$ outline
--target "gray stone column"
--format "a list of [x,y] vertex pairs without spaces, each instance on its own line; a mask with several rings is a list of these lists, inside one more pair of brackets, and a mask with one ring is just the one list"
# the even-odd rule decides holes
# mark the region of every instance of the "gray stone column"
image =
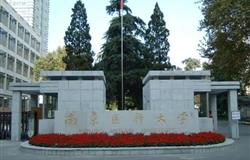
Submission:
[[209,94],[210,93],[206,92],[206,116],[209,117],[209,111],[210,111],[209,107],[210,103],[209,98]]
[[218,125],[217,110],[217,98],[216,94],[210,94],[209,98],[210,102],[211,109],[213,121],[213,126],[215,131],[219,130],[218,129]]
[[235,139],[238,139],[239,137],[239,131],[238,120],[232,120],[232,111],[238,111],[237,94],[237,90],[232,90],[228,91],[228,111],[229,125],[231,133],[231,137]]
[[11,110],[12,114],[11,119],[11,140],[14,141],[19,141],[21,137],[21,118],[22,114],[21,101],[21,92],[17,91],[13,91],[12,104]]
[[47,101],[47,97],[46,94],[43,94],[43,98],[42,111],[42,119],[46,119],[45,116],[45,107],[47,106],[46,101]]

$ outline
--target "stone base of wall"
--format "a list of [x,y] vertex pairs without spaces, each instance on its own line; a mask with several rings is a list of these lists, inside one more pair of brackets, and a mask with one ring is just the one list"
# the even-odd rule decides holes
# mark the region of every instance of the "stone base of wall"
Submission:
[[45,134],[52,133],[54,132],[54,119],[42,119],[40,120],[39,121],[39,132],[37,133],[41,134]]
[[200,132],[205,132],[212,131],[214,130],[213,126],[214,128],[213,123],[213,119],[211,118],[203,117],[199,117],[199,126]]

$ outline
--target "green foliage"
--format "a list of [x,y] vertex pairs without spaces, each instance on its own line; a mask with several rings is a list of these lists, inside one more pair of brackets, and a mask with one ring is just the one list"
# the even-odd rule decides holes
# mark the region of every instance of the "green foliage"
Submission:
[[166,27],[165,21],[164,20],[164,16],[159,7],[158,3],[156,3],[155,6],[153,13],[151,16],[151,19],[148,24],[148,30],[147,28],[144,40],[145,38],[145,43],[147,50],[147,55],[145,56],[148,56],[150,60],[149,63],[151,69],[163,69],[167,68],[168,69],[172,68],[170,62],[170,60],[168,56],[169,46],[170,46],[168,41],[169,31]]
[[50,71],[54,70],[59,71],[65,70],[65,65],[63,61],[63,57],[67,56],[66,55],[66,53],[65,48],[60,48],[60,46],[57,50],[47,54],[46,56],[42,57],[35,62],[33,72],[34,70],[34,78],[36,81],[40,80],[40,72],[44,70],[45,71]]
[[185,68],[183,68],[187,71],[190,71],[195,70],[200,67],[201,67],[201,64],[199,59],[191,58],[192,57],[188,58],[182,61],[183,64],[185,64]]
[[64,57],[63,61],[65,62],[66,66],[66,70],[88,70],[92,69],[93,56],[94,54],[91,50],[91,37],[89,33],[90,29],[89,25],[87,22],[87,17],[86,10],[83,3],[79,0],[78,0],[72,10],[73,12],[71,21],[70,25],[65,33],[64,42],[65,40],[65,47],[67,55]]
[[203,62],[202,65],[202,69],[205,70],[210,70],[210,64],[207,62]]
[[208,58],[211,62],[210,67],[213,75],[216,80],[240,80],[243,88],[250,85],[250,19],[250,0],[200,0],[202,5],[201,10],[204,18],[201,22],[200,29],[206,31],[206,36],[201,46],[201,56]]
[[[145,74],[148,71],[144,69],[145,67],[143,59],[143,55],[145,50],[144,44],[140,40],[143,36],[145,30],[144,26],[144,22],[138,17],[132,15],[131,10],[128,6],[124,5],[125,14],[123,16],[124,23],[123,27],[124,59],[124,95],[130,102],[125,104],[127,108],[131,108],[135,107],[142,106],[142,78]],[[110,23],[109,29],[105,34],[106,41],[102,47],[102,54],[100,58],[100,62],[94,67],[97,69],[104,69],[107,82],[107,97],[109,105],[114,101],[118,102],[119,110],[121,106],[121,18],[120,20],[121,13],[119,7],[120,0],[111,0],[110,5],[106,7],[107,13],[111,15],[117,15],[119,16],[114,16]]]

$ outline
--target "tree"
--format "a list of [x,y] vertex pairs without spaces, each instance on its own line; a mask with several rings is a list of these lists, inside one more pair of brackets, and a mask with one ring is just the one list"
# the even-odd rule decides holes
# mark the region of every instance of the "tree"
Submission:
[[210,70],[211,69],[210,66],[211,66],[209,62],[203,62],[202,65],[202,69],[205,70]]
[[187,71],[190,71],[195,70],[200,67],[201,67],[201,65],[200,60],[193,58],[189,57],[191,58],[188,58],[182,61],[183,64],[185,64],[185,68],[183,68]]
[[166,27],[166,24],[164,20],[164,16],[159,7],[158,3],[156,3],[155,6],[153,13],[151,16],[151,19],[148,24],[148,30],[147,28],[144,40],[145,38],[145,44],[147,48],[148,54],[148,56],[151,61],[151,69],[163,69],[167,68],[169,69],[171,68],[170,57],[169,59],[168,54],[169,48],[170,46],[168,41],[169,31]]
[[201,10],[204,18],[201,22],[200,30],[204,30],[206,32],[206,36],[201,46],[201,56],[208,58],[211,63],[209,68],[211,68],[214,79],[219,80],[241,80],[242,89],[250,85],[250,26],[250,0],[201,0]]
[[64,41],[65,43],[65,47],[67,55],[65,56],[63,60],[66,64],[66,70],[88,70],[92,69],[93,56],[94,54],[91,50],[91,37],[89,33],[90,29],[89,25],[87,22],[87,17],[86,10],[83,3],[79,0],[75,3],[73,10],[72,8],[73,14],[70,16],[72,17],[70,25],[65,33]]
[[111,21],[109,28],[105,35],[106,42],[102,45],[102,53],[101,60],[97,65],[103,67],[107,81],[107,93],[108,102],[114,101],[118,102],[118,109],[124,109],[121,106],[121,42],[121,14],[123,14],[124,25],[123,26],[123,30],[124,56],[124,94],[127,100],[131,100],[131,103],[125,102],[126,108],[142,107],[142,78],[146,73],[145,69],[143,62],[144,44],[140,40],[143,36],[145,29],[144,27],[145,23],[138,17],[132,15],[132,11],[126,4],[126,0],[124,2],[124,12],[122,13],[119,7],[120,0],[110,0],[110,5],[106,7],[107,13],[110,15],[115,15]]
[[66,65],[65,64],[63,61],[63,57],[67,56],[66,55],[66,53],[65,48],[60,48],[60,46],[57,50],[47,54],[45,57],[41,57],[36,61],[35,62],[33,72],[34,70],[34,78],[36,81],[40,80],[40,72],[44,70],[47,71],[51,71],[55,70],[57,71],[61,71],[65,70]]

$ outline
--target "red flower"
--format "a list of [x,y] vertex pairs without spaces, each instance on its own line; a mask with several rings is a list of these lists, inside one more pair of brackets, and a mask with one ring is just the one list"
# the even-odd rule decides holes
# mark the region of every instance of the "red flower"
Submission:
[[33,145],[49,147],[121,147],[128,146],[126,147],[133,146],[178,146],[197,145],[201,145],[221,143],[221,142],[225,141],[225,137],[221,134],[213,132],[202,132],[200,133],[187,134],[181,133],[153,133],[149,135],[145,135],[141,133],[134,134],[132,133],[123,133],[115,134],[111,136],[105,133],[85,133],[68,135],[60,134],[46,134],[34,136],[30,139],[29,143]]

